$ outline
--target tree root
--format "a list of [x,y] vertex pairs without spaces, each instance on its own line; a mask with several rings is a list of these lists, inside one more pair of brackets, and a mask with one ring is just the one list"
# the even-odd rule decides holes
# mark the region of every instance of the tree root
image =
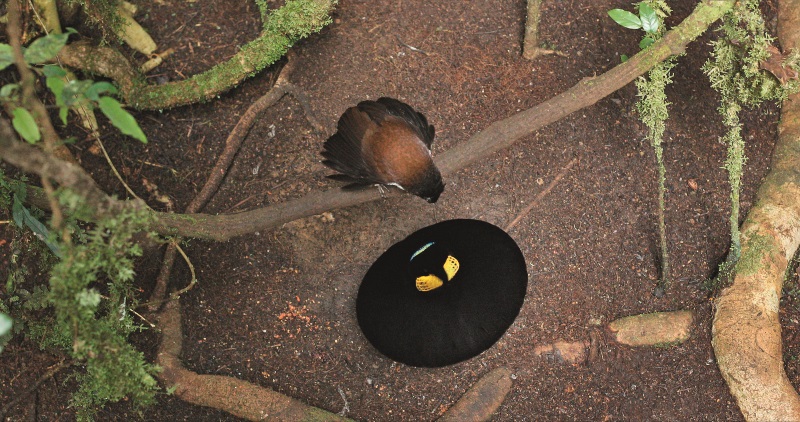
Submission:
[[[308,120],[316,132],[322,128],[313,116],[307,98],[301,89],[290,83],[288,79],[295,66],[296,60],[291,53],[287,54],[288,62],[281,70],[272,89],[256,101],[246,110],[229,135],[226,141],[225,146],[201,191],[195,197],[186,208],[186,213],[195,213],[200,211],[208,202],[218,190],[236,155],[259,114],[267,108],[272,106],[284,96],[291,93],[301,104],[305,111]],[[162,267],[156,280],[156,285],[148,301],[150,310],[155,311],[161,304],[166,293],[177,248],[178,238],[168,244],[162,263]]]
[[193,76],[189,79],[158,85],[150,85],[126,58],[119,51],[107,46],[94,46],[87,43],[72,43],[64,47],[58,56],[59,60],[68,66],[113,79],[118,85],[122,94],[129,106],[141,110],[161,110],[210,100],[235,86],[248,77],[279,60],[296,40],[321,29],[326,23],[337,0],[288,0],[284,6],[267,16],[262,33],[254,40],[242,46],[237,54],[207,71]]
[[52,366],[32,384],[28,386],[25,390],[17,393],[14,398],[4,404],[2,408],[0,408],[0,420],[5,420],[6,416],[10,410],[20,402],[28,397],[32,393],[38,389],[41,384],[55,376],[58,372],[72,365],[72,361],[62,358],[59,363]]
[[438,419],[439,422],[482,421],[488,421],[501,405],[512,386],[512,375],[510,370],[504,367],[499,367],[482,376],[463,396]]
[[[163,370],[157,375],[166,388],[174,388],[174,394],[179,398],[192,404],[214,408],[248,420],[297,421],[304,420],[327,421],[345,421],[349,419],[316,407],[310,406],[273,390],[231,377],[215,375],[202,375],[186,369],[181,363],[182,339],[181,316],[179,299],[167,301],[158,317],[158,323],[162,337],[157,356],[156,362]],[[460,400],[444,413],[439,421],[487,421],[501,404],[511,387],[511,372],[502,366],[485,375],[468,390]]]
[[610,342],[620,345],[635,347],[665,347],[680,344],[689,339],[693,320],[693,312],[688,310],[682,311],[660,312],[636,315],[620,318],[611,322],[605,327],[598,327],[589,333],[588,339],[573,341],[558,341],[552,344],[542,344],[534,347],[534,353],[540,358],[550,362],[575,364],[594,361],[599,355],[601,345]]
[[249,420],[295,421],[306,420],[329,421],[342,421],[347,419],[321,409],[307,405],[273,390],[227,376],[209,375],[198,374],[183,367],[180,358],[182,347],[182,339],[181,316],[179,300],[175,299],[166,303],[159,316],[158,320],[162,335],[156,362],[163,370],[157,375],[166,388],[174,388],[174,394],[181,399],[192,404],[210,407],[228,412],[235,416]]
[[[790,383],[784,370],[779,312],[780,295],[786,269],[800,243],[800,124],[800,95],[796,94],[783,103],[779,136],[772,159],[770,171],[757,192],[756,199],[742,227],[742,255],[736,265],[732,285],[722,291],[716,302],[716,310],[712,330],[712,342],[720,370],[746,420],[800,420],[800,397]],[[787,0],[779,2],[779,39],[785,51],[800,48],[800,0]]]

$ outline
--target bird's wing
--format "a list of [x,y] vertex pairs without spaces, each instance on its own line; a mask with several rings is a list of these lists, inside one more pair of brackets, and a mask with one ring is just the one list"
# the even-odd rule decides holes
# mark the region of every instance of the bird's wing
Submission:
[[333,179],[352,183],[358,185],[366,185],[380,182],[374,173],[364,160],[362,152],[362,142],[367,132],[377,128],[376,123],[372,121],[369,115],[354,106],[345,111],[338,123],[337,132],[324,143],[321,155],[326,159],[321,163],[342,174],[329,176]]
[[410,106],[396,99],[386,97],[382,97],[375,101],[364,101],[358,104],[358,108],[364,111],[374,120],[379,123],[383,122],[388,116],[398,117],[411,125],[411,126],[426,146],[430,149],[435,135],[435,130],[433,125],[429,125],[425,116],[417,112]]

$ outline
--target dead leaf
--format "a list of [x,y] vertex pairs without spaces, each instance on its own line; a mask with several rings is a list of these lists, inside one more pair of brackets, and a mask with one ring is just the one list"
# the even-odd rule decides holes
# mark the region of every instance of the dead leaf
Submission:
[[759,65],[760,69],[766,70],[771,73],[780,81],[782,85],[793,79],[798,79],[798,72],[790,68],[783,65],[786,55],[782,54],[778,48],[770,45],[767,48],[770,55],[766,61],[762,61]]

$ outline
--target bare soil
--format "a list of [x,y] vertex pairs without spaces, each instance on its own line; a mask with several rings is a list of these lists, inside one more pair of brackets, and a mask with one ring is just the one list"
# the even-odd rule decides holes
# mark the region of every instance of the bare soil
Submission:
[[[742,420],[741,416],[718,371],[710,343],[714,293],[702,288],[728,250],[728,183],[722,166],[727,154],[715,96],[701,70],[712,34],[707,34],[682,56],[668,91],[673,116],[666,128],[667,220],[673,282],[662,297],[653,294],[659,277],[655,157],[635,112],[636,90],[632,84],[478,164],[447,177],[445,192],[434,206],[408,194],[301,220],[223,243],[191,240],[185,248],[198,273],[199,284],[183,298],[184,364],[197,373],[229,375],[271,388],[315,406],[359,420],[431,421],[440,415],[490,369],[505,365],[514,373],[513,388],[496,415],[495,420]],[[219,214],[263,207],[318,190],[335,188],[317,154],[344,109],[362,100],[386,96],[398,97],[424,113],[437,130],[433,157],[496,121],[560,93],[583,78],[605,72],[638,50],[638,33],[620,27],[605,14],[611,8],[630,8],[630,2],[586,0],[544,3],[540,30],[542,44],[564,53],[529,61],[520,57],[526,2],[505,0],[488,2],[341,0],[331,26],[294,46],[299,66],[290,79],[308,93],[316,118],[329,128],[326,134],[314,134],[297,102],[289,96],[264,113],[250,133],[221,189],[204,211]],[[354,305],[359,282],[373,261],[389,246],[422,227],[450,218],[478,218],[505,228],[576,155],[581,160],[510,233],[526,256],[530,278],[527,297],[517,320],[497,344],[474,359],[439,369],[412,368],[390,361],[374,350],[362,335],[356,322]],[[153,207],[164,209],[142,183],[145,178],[183,209],[204,183],[226,137],[244,110],[271,87],[277,67],[257,75],[214,102],[136,116],[150,140],[146,146],[118,136],[108,123],[102,127],[106,145],[129,185]],[[235,54],[239,46],[257,35],[260,23],[253,2],[139,2],[141,21],[162,48],[174,48],[177,52],[153,74],[153,81],[183,79]],[[588,339],[590,332],[617,318],[633,314],[683,309],[695,311],[693,334],[687,343],[665,348],[626,348],[603,343],[596,358],[577,365],[542,360],[532,352],[536,345]],[[777,106],[743,112],[748,157],[741,203],[745,214],[768,167],[779,117]],[[23,340],[15,340],[0,358],[0,403],[9,400],[59,360]],[[68,371],[61,371],[10,412],[10,420],[70,420]],[[140,416],[146,420],[236,420],[232,416],[164,395]],[[125,192],[83,134],[72,149],[106,190],[123,196]],[[160,266],[161,251],[150,251],[137,270],[145,298]],[[102,409],[98,420],[127,420],[141,417],[125,402]],[[134,338],[152,360],[158,339],[151,330]],[[695,2],[674,2],[673,25],[689,14]],[[178,264],[170,286],[180,288],[190,279],[185,265]],[[800,355],[800,339],[792,333],[785,336],[787,355]],[[796,299],[783,318],[793,332],[798,323]],[[800,377],[795,358],[786,366],[794,381]],[[5,243],[0,251],[5,268],[11,253]],[[773,2],[765,2],[767,15],[774,18]]]

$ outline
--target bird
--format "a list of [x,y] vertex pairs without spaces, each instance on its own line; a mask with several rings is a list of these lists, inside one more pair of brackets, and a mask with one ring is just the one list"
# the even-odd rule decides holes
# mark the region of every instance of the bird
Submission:
[[327,176],[334,180],[350,183],[343,189],[352,189],[370,185],[393,186],[418,196],[431,203],[435,203],[444,189],[442,177],[432,158],[431,147],[435,134],[435,126],[429,125],[425,116],[399,100],[382,96],[375,101],[367,100],[347,109],[340,118],[337,125],[337,132],[325,141],[321,154],[324,159],[321,163],[339,173]]
[[367,340],[382,354],[406,365],[420,367],[438,367],[450,365],[476,356],[492,346],[503,335],[519,314],[527,291],[528,275],[524,256],[515,241],[503,230],[485,221],[470,219],[447,220],[422,228],[390,247],[373,263],[364,276],[356,296],[356,313],[358,324]]

